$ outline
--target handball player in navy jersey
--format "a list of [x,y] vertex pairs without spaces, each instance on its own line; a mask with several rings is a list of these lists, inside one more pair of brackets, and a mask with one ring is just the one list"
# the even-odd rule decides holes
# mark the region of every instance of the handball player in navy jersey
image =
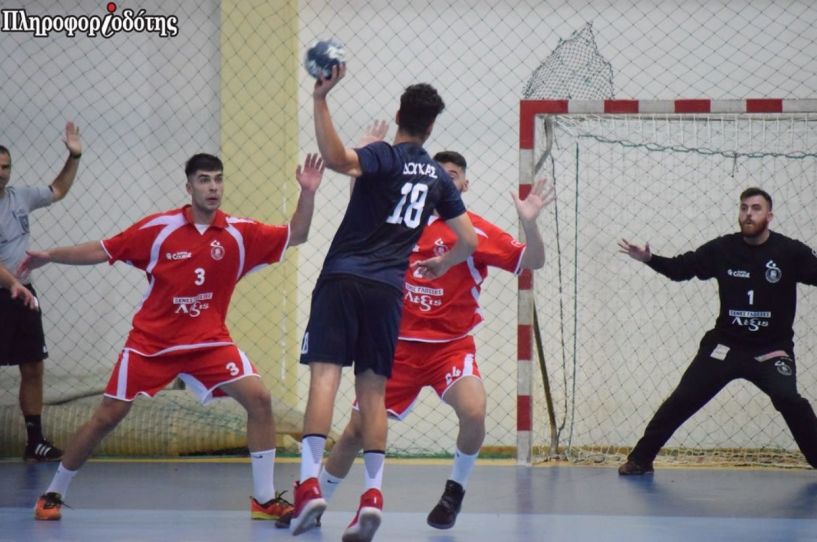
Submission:
[[334,67],[331,77],[317,80],[313,94],[316,140],[327,168],[357,179],[347,209],[332,242],[312,296],[310,316],[301,346],[301,363],[310,366],[310,386],[303,427],[300,479],[295,488],[295,508],[289,528],[297,535],[315,526],[326,505],[317,480],[343,366],[354,366],[355,388],[362,425],[365,488],[357,513],[343,535],[343,541],[370,541],[381,522],[383,499],[381,491],[387,431],[387,416],[384,401],[386,379],[390,377],[402,309],[402,292],[409,256],[432,212],[436,210],[457,235],[457,243],[446,253],[413,264],[419,276],[436,277],[467,258],[477,246],[476,235],[458,191],[446,171],[422,148],[445,104],[431,84],[413,84],[404,90],[396,116],[397,132],[393,143],[378,141],[357,149],[346,147],[334,128],[326,96],[346,74],[346,66]]

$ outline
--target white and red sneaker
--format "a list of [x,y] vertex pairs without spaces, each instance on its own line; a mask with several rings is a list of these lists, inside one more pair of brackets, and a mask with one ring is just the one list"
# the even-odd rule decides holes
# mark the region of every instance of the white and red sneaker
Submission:
[[383,497],[380,490],[372,487],[361,496],[359,508],[351,523],[347,527],[342,538],[342,542],[370,542],[373,538],[382,520]]
[[313,477],[301,482],[296,482],[294,491],[295,497],[294,510],[289,525],[290,530],[293,535],[298,535],[318,525],[317,520],[322,514],[327,506],[327,502],[322,496],[317,478]]

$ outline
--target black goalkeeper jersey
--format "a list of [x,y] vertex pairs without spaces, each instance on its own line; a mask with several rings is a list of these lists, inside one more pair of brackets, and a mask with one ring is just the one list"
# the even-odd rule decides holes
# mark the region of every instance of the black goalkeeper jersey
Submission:
[[796,286],[798,282],[817,286],[817,254],[801,242],[771,231],[768,240],[757,247],[746,243],[740,233],[722,236],[706,243],[696,250],[671,258],[654,255],[648,263],[651,268],[675,281],[689,280],[694,277],[703,280],[714,278],[718,281],[720,309],[714,328],[707,333],[704,340],[710,339],[732,347],[784,349],[791,353],[793,346],[793,324],[796,308]]

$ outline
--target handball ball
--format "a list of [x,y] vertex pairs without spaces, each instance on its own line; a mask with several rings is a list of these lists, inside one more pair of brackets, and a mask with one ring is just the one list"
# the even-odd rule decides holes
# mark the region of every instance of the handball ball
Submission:
[[316,79],[321,77],[325,79],[330,77],[332,68],[346,61],[346,51],[343,44],[333,38],[328,40],[319,40],[313,43],[311,47],[307,50],[304,61],[304,65],[308,73]]

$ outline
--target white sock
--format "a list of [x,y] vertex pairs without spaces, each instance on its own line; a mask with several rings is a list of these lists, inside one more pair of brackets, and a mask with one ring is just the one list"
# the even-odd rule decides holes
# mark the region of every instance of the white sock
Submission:
[[65,468],[61,462],[60,463],[57,470],[46,492],[54,492],[59,494],[64,499],[67,493],[68,488],[74,476],[77,474],[78,470],[73,471]]
[[381,489],[382,485],[383,470],[384,466],[385,452],[377,450],[371,450],[363,452],[365,481],[365,491],[374,488]]
[[262,504],[266,503],[275,497],[274,478],[274,465],[276,454],[276,448],[263,451],[251,451],[250,453],[253,483],[253,496],[258,503]]
[[301,456],[300,481],[303,482],[308,479],[317,477],[319,473],[327,436],[312,434],[302,437]]
[[460,484],[465,489],[471,474],[475,465],[475,462],[480,452],[470,455],[461,452],[457,447],[455,450],[454,461],[451,474],[450,479]]
[[318,479],[320,484],[320,487],[323,498],[327,500],[327,502],[331,499],[335,491],[339,485],[344,479],[344,477],[340,477],[330,474],[325,467],[320,471]]

